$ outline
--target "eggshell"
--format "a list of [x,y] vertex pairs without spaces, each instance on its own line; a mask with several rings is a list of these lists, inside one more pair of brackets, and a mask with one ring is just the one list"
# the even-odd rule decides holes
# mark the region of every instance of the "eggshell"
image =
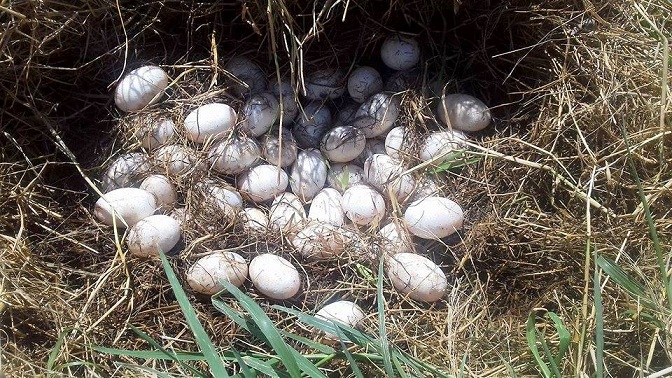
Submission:
[[291,234],[301,228],[306,218],[305,210],[301,201],[297,196],[292,193],[286,192],[276,196],[271,206],[269,218],[270,218],[270,224],[272,229],[287,234]]
[[190,215],[189,213],[185,207],[180,207],[182,208],[175,208],[170,212],[169,216],[174,219],[178,221],[182,230],[184,230],[187,223],[191,221]]
[[324,69],[309,73],[305,82],[305,98],[312,100],[335,99],[342,96],[345,92],[344,81],[344,74],[341,70],[335,69]]
[[417,89],[421,86],[422,82],[422,78],[418,69],[409,69],[411,70],[398,71],[394,72],[386,81],[384,87],[384,91],[395,92],[401,92],[406,91],[412,89]]
[[104,194],[96,203],[94,209],[94,216],[103,223],[109,225],[113,225],[113,212],[118,227],[126,227],[119,217],[123,219],[130,228],[139,221],[153,214],[157,208],[156,197],[152,194],[144,190],[136,188],[120,188]]
[[216,251],[197,260],[188,270],[186,276],[187,283],[193,291],[207,295],[213,295],[223,290],[225,288],[219,281],[227,281],[238,287],[242,286],[248,275],[248,265],[243,257],[233,252],[221,251]]
[[265,91],[264,93],[253,95],[245,104],[242,111],[243,116],[243,120],[240,125],[240,130],[252,136],[257,137],[262,135],[268,131],[278,118],[280,110],[280,106],[278,101],[274,95]]
[[468,132],[473,132],[485,129],[491,122],[491,114],[489,108],[481,100],[466,94],[446,94],[439,103],[437,111],[440,120],[445,124],[452,128]]
[[306,202],[312,199],[325,185],[327,174],[327,167],[324,159],[319,151],[315,149],[309,149],[299,152],[296,160],[292,166],[290,178],[290,185],[293,191],[302,201]]
[[141,220],[131,227],[126,240],[128,248],[132,255],[142,257],[159,256],[159,251],[168,252],[176,245],[180,238],[181,232],[179,222],[173,218],[167,215],[151,215]]
[[238,96],[253,94],[262,91],[267,86],[265,74],[258,65],[248,58],[243,56],[237,56],[230,59],[224,67],[224,70],[237,79],[237,80],[232,83],[232,91]]
[[409,174],[402,175],[404,169],[400,161],[394,159],[384,154],[375,154],[366,160],[364,167],[364,175],[366,182],[381,192],[386,197],[393,195],[398,201],[402,201],[412,193],[416,185],[416,180]]
[[130,112],[139,110],[158,101],[162,93],[168,85],[169,80],[167,75],[160,67],[150,65],[137,68],[133,70],[123,77],[117,86],[115,92],[115,104],[121,111]]
[[239,212],[239,216],[240,222],[244,230],[250,233],[263,233],[268,231],[269,223],[269,219],[265,212],[257,208],[245,208]]
[[292,238],[291,242],[301,256],[307,259],[326,259],[335,257],[341,254],[346,247],[349,241],[346,233],[343,233],[339,227],[330,224],[319,222],[311,222],[304,227]]
[[255,257],[251,262],[249,266],[249,272],[250,278],[256,289],[261,293],[271,298],[280,300],[290,298],[299,292],[301,284],[301,279],[298,271],[289,261],[279,256],[271,254],[263,254]]
[[323,137],[329,130],[331,126],[332,120],[331,112],[327,106],[320,102],[315,101],[307,104],[297,117],[294,127],[292,129],[293,136],[299,147],[306,149],[309,148],[318,148]]
[[341,106],[338,111],[335,118],[334,126],[352,125],[355,119],[355,115],[358,109],[361,105],[359,103],[351,102],[345,105]]
[[341,164],[337,163],[335,164],[331,164],[328,169],[327,180],[328,185],[342,193],[351,186],[356,184],[365,183],[364,176],[364,172],[362,168],[353,164]]
[[386,38],[381,47],[381,58],[384,64],[388,67],[395,70],[407,70],[417,65],[420,59],[420,48],[418,42],[414,38],[397,34],[393,34]]
[[418,181],[415,189],[411,195],[407,200],[408,204],[428,197],[441,196],[441,188],[439,184],[435,180],[430,178],[426,176],[422,176]]
[[354,223],[360,225],[376,225],[381,221],[385,214],[385,202],[383,196],[379,194],[376,190],[367,185],[357,184],[344,191],[342,203],[343,209],[347,217]]
[[169,208],[173,206],[177,199],[177,193],[175,187],[166,176],[157,174],[149,176],[142,181],[140,188],[152,193],[156,197],[158,206],[164,208]]
[[420,152],[418,157],[423,161],[428,161],[438,157],[439,156],[446,156],[455,151],[463,149],[467,146],[464,143],[467,137],[461,132],[457,130],[453,130],[451,131],[443,131],[430,133],[425,139],[425,140],[421,147]]
[[186,174],[196,168],[197,159],[196,154],[191,148],[180,145],[167,145],[157,149],[154,156],[155,163],[158,167],[161,173],[168,175],[180,176]]
[[280,107],[279,119],[281,124],[284,126],[290,125],[299,112],[298,102],[294,93],[294,91],[289,80],[284,77],[280,82],[276,81],[271,81],[269,84],[269,89],[276,97]]
[[404,214],[404,220],[410,232],[418,237],[426,239],[440,239],[452,234],[462,228],[464,217],[463,211],[459,205],[453,201],[442,197],[429,197],[413,202],[409,205]]
[[[362,309],[356,304],[349,301],[341,300],[329,304],[320,309],[315,315],[314,317],[337,323],[341,323],[355,329],[364,320],[366,316]],[[333,340],[337,340],[340,338],[335,334],[329,333],[325,333],[325,338]]]
[[298,152],[297,144],[290,131],[283,129],[282,132],[282,142],[277,135],[266,135],[262,140],[262,156],[267,162],[273,165],[279,165],[282,167],[290,166],[296,159]]
[[384,92],[380,92],[368,98],[358,109],[355,115],[354,126],[362,130],[367,138],[373,138],[385,134],[393,125],[399,115],[400,97]]
[[312,200],[309,211],[308,218],[319,222],[326,223],[336,226],[342,226],[344,222],[344,212],[342,206],[342,196],[336,189],[330,188],[323,188]]
[[396,290],[415,300],[427,302],[434,302],[441,299],[445,295],[448,285],[447,279],[440,267],[426,257],[412,253],[404,252],[393,255],[393,256],[387,260],[386,269],[387,275]]
[[370,157],[375,154],[386,154],[385,145],[385,139],[375,138],[367,139],[364,150],[362,152],[352,163],[356,164],[363,167],[366,160]]
[[200,106],[189,113],[184,120],[184,128],[188,139],[194,142],[202,143],[210,139],[215,140],[227,137],[236,124],[237,116],[235,111],[231,106],[221,103],[211,103]]
[[216,171],[228,175],[237,175],[251,168],[257,162],[261,155],[261,148],[255,139],[242,136],[234,136],[218,142],[210,149],[208,156],[211,166]]
[[395,159],[402,159],[410,156],[410,147],[411,142],[409,133],[405,127],[400,126],[391,129],[388,133],[385,139],[385,148],[386,154]]
[[258,203],[267,201],[284,192],[287,187],[289,179],[287,174],[281,169],[276,166],[270,165],[259,165],[240,175],[237,180],[237,186],[244,198],[250,201]]
[[233,188],[225,184],[215,182],[213,181],[207,180],[197,184],[196,188],[204,193],[205,199],[208,203],[222,211],[227,218],[234,218],[243,207],[243,201],[241,195]]
[[347,162],[353,160],[358,157],[365,148],[366,140],[362,131],[352,126],[337,126],[326,133],[321,142],[321,151],[327,159],[333,162]]
[[149,150],[158,147],[167,143],[175,134],[175,124],[172,119],[166,118],[159,118],[159,119],[152,121],[144,127],[142,127],[137,131],[135,135],[141,142],[142,147]]
[[381,228],[378,232],[378,234],[383,240],[385,248],[385,252],[389,254],[394,254],[405,251],[413,250],[413,243],[411,235],[409,234],[404,225],[393,222]]
[[383,81],[381,75],[374,68],[367,66],[362,66],[352,71],[348,79],[348,83],[347,85],[348,91],[352,99],[360,103],[364,102],[370,96],[383,90]]
[[137,184],[141,177],[147,174],[151,167],[148,156],[143,153],[128,153],[120,156],[109,166],[103,178],[101,187],[103,191],[108,191],[120,188],[127,187]]

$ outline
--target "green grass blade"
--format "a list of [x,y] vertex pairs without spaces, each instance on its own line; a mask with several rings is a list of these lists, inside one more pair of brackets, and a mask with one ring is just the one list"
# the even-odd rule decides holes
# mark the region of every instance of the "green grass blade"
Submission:
[[601,288],[600,271],[598,268],[597,255],[595,251],[594,258],[593,287],[593,292],[595,311],[595,372],[597,377],[601,377],[604,376],[604,345],[605,341],[604,336],[604,314]]
[[380,352],[383,359],[383,365],[387,376],[392,378],[395,377],[394,371],[390,355],[389,340],[388,342],[385,319],[385,299],[383,293],[384,260],[381,258],[379,263],[376,290],[378,317],[378,324]]
[[46,367],[47,371],[49,372],[53,370],[56,360],[59,354],[63,344],[65,340],[65,336],[73,329],[67,328],[60,332],[55,344],[50,353],[49,356]]
[[232,348],[231,351],[238,363],[238,365],[242,371],[244,377],[247,378],[256,378],[257,375],[251,370],[243,359],[239,352],[234,348]]
[[201,377],[205,377],[205,374],[204,374],[193,367],[185,363],[181,360],[175,358],[174,352],[165,349],[152,338],[141,330],[133,325],[129,325],[129,328],[137,335],[142,339],[149,344],[156,350],[164,354],[174,361],[179,364],[182,368],[190,371],[197,376]]
[[197,315],[190,303],[186,294],[168,261],[163,251],[159,251],[162,264],[172,289],[188,324],[194,335],[195,340],[205,357],[213,376],[227,378],[229,376],[221,359],[207,333],[198,319]]
[[277,305],[272,307],[295,316],[296,316],[298,320],[308,325],[326,333],[338,334],[337,333],[339,329],[344,333],[345,339],[358,345],[364,347],[370,346],[373,342],[373,339],[367,335],[356,329],[343,324],[337,325],[333,322],[315,317],[296,310]]
[[308,338],[284,331],[280,331],[283,336],[284,337],[292,339],[301,343],[312,349],[324,354],[335,354],[336,350],[330,346],[323,344]]
[[136,358],[162,360],[187,361],[203,361],[205,358],[202,353],[194,352],[172,352],[172,355],[165,352],[167,351],[151,350],[134,350],[111,348],[99,346],[93,346],[91,347],[94,351],[115,356],[124,356]]
[[541,334],[539,340],[545,355],[549,363],[552,375],[556,378],[562,378],[558,367],[555,361],[553,354],[550,349],[545,337],[543,334]]
[[116,363],[120,367],[124,367],[129,370],[133,371],[133,370],[145,372],[157,377],[158,378],[176,378],[184,376],[177,376],[155,369],[146,366],[136,365],[125,363]]
[[346,337],[343,331],[338,327],[336,335],[339,339],[339,342],[341,346],[342,351],[345,356],[354,375],[358,378],[364,378],[363,374],[359,368],[358,364],[346,346],[344,341]]
[[547,315],[553,322],[555,326],[559,338],[559,342],[558,353],[555,359],[556,362],[559,366],[564,356],[568,350],[571,342],[571,335],[558,315],[553,312],[548,312]]
[[551,372],[549,367],[543,360],[539,352],[537,345],[537,334],[535,324],[536,312],[534,311],[530,313],[530,314],[526,323],[526,336],[528,347],[533,355],[533,356],[538,367],[542,374],[546,378],[551,378]]
[[606,257],[599,255],[596,260],[597,264],[603,271],[606,274],[619,286],[628,292],[632,296],[636,298],[643,306],[651,310],[656,311],[660,310],[660,306],[657,306],[655,302],[645,293],[645,289],[640,283],[628,276],[618,264],[612,260]]

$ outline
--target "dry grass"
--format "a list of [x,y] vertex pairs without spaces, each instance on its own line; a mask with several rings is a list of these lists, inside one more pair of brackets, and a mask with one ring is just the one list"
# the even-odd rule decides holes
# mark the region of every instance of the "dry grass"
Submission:
[[[129,145],[114,139],[123,130],[113,127],[121,117],[112,108],[110,86],[124,69],[146,62],[164,64],[181,83],[197,83],[167,101],[174,107],[191,106],[204,100],[199,94],[225,80],[222,62],[233,53],[253,52],[267,71],[291,76],[299,91],[304,71],[316,66],[347,66],[355,59],[368,60],[392,25],[417,33],[426,51],[422,74],[427,82],[437,77],[453,89],[475,94],[494,106],[495,128],[476,137],[471,153],[482,159],[457,173],[442,174],[444,191],[465,207],[467,222],[462,240],[438,254],[455,285],[445,300],[433,306],[418,305],[386,289],[388,338],[417,357],[444,367],[449,373],[483,377],[539,375],[525,340],[525,323],[532,310],[557,312],[572,335],[572,344],[561,365],[564,376],[590,375],[595,372],[599,307],[594,300],[594,253],[614,259],[629,275],[642,283],[658,306],[653,310],[642,306],[601,270],[596,271],[602,287],[605,371],[615,377],[644,376],[669,366],[669,307],[630,161],[636,170],[653,215],[662,250],[668,254],[672,245],[670,111],[667,35],[672,9],[664,0],[572,3],[566,0],[541,0],[533,2],[464,1],[455,14],[444,2],[328,2],[330,6],[294,5],[282,1],[208,4],[161,1],[117,7],[113,3],[89,1],[78,7],[55,1],[0,3],[4,32],[0,38],[0,87],[3,110],[0,117],[0,253],[1,370],[8,376],[68,375],[87,376],[124,376],[119,362],[136,363],[175,373],[176,366],[102,355],[91,351],[90,344],[142,350],[147,347],[126,328],[131,323],[169,347],[186,350],[197,349],[157,261],[127,259],[110,229],[95,227],[88,210],[96,197],[84,177],[98,178],[106,159]],[[336,267],[317,262],[303,267],[313,277],[300,296],[285,304],[308,312],[333,296],[356,298],[371,315],[367,328],[375,333],[375,285],[347,258]],[[201,298],[194,298],[196,309],[219,346],[264,352],[263,348]],[[194,243],[173,265],[181,273],[192,259],[209,249],[240,247],[244,254],[282,247],[282,241],[229,236],[221,243],[211,237]],[[415,110],[403,118],[417,127],[432,127],[425,103],[415,93],[405,97]],[[279,328],[310,336],[309,331],[269,309]],[[539,318],[536,326],[556,346],[558,339],[551,325]]]

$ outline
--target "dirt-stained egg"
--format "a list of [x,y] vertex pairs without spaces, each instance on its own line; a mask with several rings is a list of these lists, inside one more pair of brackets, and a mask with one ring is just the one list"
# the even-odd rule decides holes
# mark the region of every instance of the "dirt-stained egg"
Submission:
[[249,276],[256,289],[262,294],[271,298],[281,300],[290,298],[299,292],[301,285],[301,278],[297,269],[287,260],[277,255],[267,253],[256,256],[251,262],[249,266]]
[[413,250],[413,241],[411,236],[404,225],[400,223],[391,222],[378,231],[378,235],[383,239],[384,245],[386,247],[385,252],[389,254],[394,254],[401,252]]
[[149,150],[156,148],[167,143],[175,135],[175,124],[173,119],[161,117],[156,119],[151,120],[146,124],[139,127],[135,132],[135,137],[141,142],[141,146],[146,149]]
[[271,229],[278,231],[284,234],[292,234],[303,227],[306,217],[306,212],[300,199],[295,194],[288,192],[277,195],[271,204],[269,215]]
[[133,70],[124,76],[120,81],[116,88],[114,97],[116,106],[122,111],[127,112],[137,111],[142,109],[147,106],[157,102],[168,85],[169,79],[164,70],[157,66],[147,65]]
[[381,92],[375,94],[370,97],[360,106],[355,114],[355,118],[352,125],[362,130],[367,138],[372,138],[384,134],[391,129],[399,114],[400,110],[400,97],[386,92]]
[[423,161],[428,161],[434,159],[438,159],[438,163],[445,159],[440,158],[443,157],[447,158],[453,152],[458,152],[466,147],[465,143],[466,137],[463,133],[457,130],[450,130],[446,131],[433,132],[426,136],[421,146],[418,157]]
[[154,155],[154,162],[160,172],[161,173],[170,176],[181,176],[186,174],[197,168],[197,161],[196,152],[192,149],[186,146],[173,144],[157,148]]
[[241,210],[238,216],[240,223],[245,231],[251,233],[262,234],[268,231],[269,225],[269,218],[265,212],[258,208],[249,207]]
[[351,186],[356,184],[365,183],[364,172],[360,166],[350,163],[346,164],[336,163],[328,166],[327,183],[330,187],[335,189],[342,193]]
[[118,157],[108,168],[102,180],[102,190],[107,192],[116,189],[136,185],[139,180],[150,171],[151,167],[148,156],[142,152],[124,154]]
[[361,66],[352,71],[348,79],[347,88],[351,98],[357,102],[362,103],[370,96],[383,90],[383,81],[379,72],[374,68],[367,66]]
[[385,141],[385,148],[386,154],[395,159],[404,159],[410,157],[411,137],[406,127],[400,126],[391,129],[386,136]]
[[224,70],[237,79],[232,81],[231,88],[235,95],[240,96],[252,94],[262,91],[266,88],[266,75],[256,63],[244,56],[235,56],[228,61],[224,67]]
[[297,117],[294,125],[292,129],[293,136],[300,148],[318,148],[323,137],[330,129],[332,122],[332,117],[331,112],[327,106],[321,102],[317,101],[313,101],[306,105]]
[[276,81],[271,81],[269,84],[269,90],[276,96],[280,109],[279,117],[280,123],[284,126],[289,126],[296,117],[299,111],[298,103],[293,89],[289,80],[284,77],[280,82]]
[[299,153],[296,160],[292,166],[290,177],[290,184],[293,193],[297,195],[304,202],[310,201],[325,185],[327,174],[327,165],[320,151],[315,149],[307,149]]
[[[262,156],[268,163],[285,167],[290,166],[296,159],[298,152],[297,144],[289,130],[283,129],[281,134],[268,134],[264,136],[261,142]],[[281,135],[282,141],[280,138]]]
[[[340,300],[326,305],[319,310],[315,315],[315,317],[325,320],[344,324],[352,328],[357,328],[360,323],[367,317],[359,306],[353,302],[344,300]],[[329,333],[325,333],[325,338],[333,340],[337,340],[340,338],[335,334]]]
[[342,96],[345,91],[344,74],[341,70],[328,68],[328,69],[317,70],[308,75],[305,82],[305,97],[310,100],[314,100],[335,99]]
[[248,267],[247,263],[243,257],[236,253],[227,251],[216,251],[199,259],[187,270],[186,279],[187,283],[192,290],[198,293],[206,295],[213,295],[223,290],[225,288],[219,281],[227,281],[237,287],[241,287],[248,276]]
[[388,67],[395,70],[407,70],[417,65],[420,59],[420,48],[417,40],[411,37],[398,34],[392,34],[386,38],[381,47],[381,58],[384,64]]
[[237,179],[237,186],[242,196],[246,199],[253,202],[258,203],[267,201],[284,192],[288,185],[289,179],[287,174],[281,169],[276,166],[264,164],[255,167],[240,175]]
[[236,189],[223,182],[218,182],[207,179],[196,184],[196,189],[203,194],[205,202],[223,212],[226,217],[230,219],[233,219],[243,207],[243,199]]
[[366,182],[381,192],[385,197],[394,196],[398,201],[402,201],[412,193],[416,185],[416,179],[410,174],[403,174],[404,170],[401,161],[392,158],[385,154],[375,154],[366,160],[364,167],[364,175]]
[[439,103],[437,111],[440,120],[449,127],[467,132],[474,132],[482,130],[489,126],[492,119],[490,110],[481,100],[470,95],[464,94],[445,94]]
[[434,262],[423,256],[417,254],[406,252],[402,252],[394,255],[387,259],[386,264],[386,272],[395,289],[412,299],[425,302],[434,302],[440,300],[446,294],[448,286],[448,282],[444,272]]
[[439,239],[450,235],[461,229],[464,221],[464,214],[462,208],[455,202],[449,199],[441,197],[426,197],[410,204],[404,214],[404,221],[409,231],[416,236],[426,239]]
[[347,246],[349,241],[348,234],[338,227],[331,224],[314,221],[304,226],[292,239],[291,242],[295,249],[303,258],[310,259],[328,259],[337,257],[344,251]]
[[342,206],[342,195],[336,189],[330,188],[324,188],[315,196],[311,202],[308,217],[311,220],[331,224],[335,226],[342,226],[344,223],[344,212]]
[[257,137],[262,135],[268,131],[278,118],[280,110],[280,106],[275,96],[267,92],[263,92],[252,96],[245,104],[242,111],[243,120],[239,126],[240,130],[252,136]]
[[172,249],[179,241],[181,234],[181,230],[179,221],[167,215],[151,215],[139,221],[131,227],[126,238],[127,246],[132,255],[139,257],[146,257],[159,256],[159,251],[166,253]]
[[255,165],[261,155],[261,149],[258,143],[255,139],[244,136],[232,136],[213,145],[209,152],[208,156],[211,166],[214,170],[223,174],[232,175],[240,174]]
[[374,226],[378,225],[385,215],[386,206],[383,196],[370,186],[361,184],[357,184],[352,186],[344,192],[342,203],[343,209],[347,217],[354,223],[358,225],[369,225]]
[[152,193],[157,198],[157,205],[164,210],[168,209],[174,205],[177,199],[177,192],[175,187],[165,175],[155,174],[147,177],[141,182],[140,188]]
[[234,109],[229,105],[222,103],[209,103],[198,107],[190,112],[186,117],[184,121],[184,128],[188,139],[197,143],[203,143],[207,140],[214,140],[226,138],[231,132],[236,124],[237,119],[237,115]]
[[130,227],[145,218],[154,214],[158,206],[154,195],[145,190],[136,188],[119,188],[104,194],[95,204],[93,215],[101,222],[108,225],[116,224],[119,227],[125,227],[124,222]]
[[366,139],[362,131],[352,126],[337,126],[326,133],[321,142],[321,150],[325,157],[332,162],[343,163],[353,160],[359,156],[365,147]]

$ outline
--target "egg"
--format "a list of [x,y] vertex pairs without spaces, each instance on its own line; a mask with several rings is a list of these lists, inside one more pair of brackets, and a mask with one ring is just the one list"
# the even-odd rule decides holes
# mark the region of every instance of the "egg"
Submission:
[[340,107],[336,115],[336,119],[334,122],[334,126],[352,125],[355,119],[355,115],[360,105],[359,103],[352,102]]
[[437,111],[439,118],[443,123],[452,128],[468,132],[473,132],[482,130],[489,126],[491,122],[491,114],[489,108],[480,100],[472,96],[465,94],[445,94],[439,103]]
[[197,143],[203,143],[207,140],[213,140],[226,138],[229,135],[236,124],[237,119],[237,115],[235,111],[231,106],[221,103],[211,103],[202,105],[190,112],[186,117],[184,121],[184,128],[188,139]]
[[178,221],[180,224],[181,229],[184,230],[187,223],[191,221],[191,219],[190,215],[188,211],[185,207],[181,207],[179,208],[175,208],[170,212],[169,216],[174,219]]
[[113,217],[116,218],[116,225],[119,227],[132,226],[142,219],[152,215],[156,211],[157,207],[156,197],[148,191],[136,188],[119,188],[104,194],[95,204],[93,215],[101,222],[108,225],[113,225]]
[[257,93],[264,90],[267,84],[265,74],[258,65],[248,58],[243,56],[236,56],[229,60],[224,67],[225,72],[226,71],[236,79],[232,84],[232,91],[238,96],[240,96]]
[[301,228],[306,218],[306,212],[300,199],[292,193],[286,192],[277,196],[271,204],[269,216],[271,228],[276,231],[279,231],[285,234],[292,234]]
[[410,156],[410,136],[406,128],[402,126],[390,129],[385,139],[385,148],[386,154],[395,159],[403,159]]
[[324,159],[319,151],[315,149],[307,149],[299,153],[296,160],[292,166],[290,177],[290,185],[293,193],[304,202],[311,200],[325,185],[327,174],[327,166]]
[[406,252],[402,252],[394,255],[387,260],[386,267],[387,275],[396,290],[412,299],[425,302],[434,302],[439,300],[446,294],[448,286],[447,278],[439,266],[427,258],[417,254]]
[[250,233],[263,233],[268,231],[269,223],[269,219],[265,212],[257,208],[248,207],[240,211],[239,216],[240,222],[244,230]]
[[366,160],[364,167],[364,175],[366,182],[378,190],[386,196],[393,195],[398,201],[402,201],[412,193],[416,185],[416,181],[411,174],[403,174],[404,170],[401,162],[384,154],[375,154]]
[[[352,328],[357,328],[360,323],[364,320],[366,316],[362,309],[356,304],[350,301],[340,300],[329,304],[320,309],[315,315],[316,318],[337,323],[341,323]],[[333,340],[337,340],[340,338],[335,334],[329,333],[325,333],[325,338]]]
[[364,178],[364,172],[362,168],[353,164],[337,164],[330,164],[327,175],[327,184],[342,193],[351,186],[356,184],[365,183]]
[[415,189],[406,202],[410,203],[429,197],[436,196],[440,196],[441,192],[441,187],[437,181],[425,175],[419,179]]
[[140,188],[151,193],[156,197],[158,206],[164,209],[172,207],[175,203],[177,199],[177,192],[174,186],[166,176],[157,174],[149,176],[142,181]]
[[305,97],[310,100],[314,100],[335,99],[342,96],[345,92],[344,81],[344,73],[338,69],[324,69],[322,70],[314,71],[307,76],[305,83]]
[[290,81],[286,79],[282,79],[281,82],[273,81],[269,84],[269,89],[276,97],[280,107],[280,112],[279,116],[280,122],[283,126],[287,126],[291,124],[299,111],[298,103],[292,87]]
[[351,163],[353,163],[363,167],[366,160],[375,154],[386,154],[385,145],[385,139],[375,138],[367,139],[365,147],[361,154]]
[[352,125],[362,130],[367,138],[373,138],[386,133],[393,125],[399,115],[400,97],[384,92],[380,92],[368,98],[358,109],[355,115],[355,119]]
[[414,202],[409,205],[404,214],[404,221],[410,232],[416,236],[426,239],[439,239],[451,235],[463,227],[464,215],[462,208],[455,202],[446,198],[440,197],[428,197]]
[[422,83],[422,78],[418,69],[409,69],[411,70],[398,71],[394,72],[386,81],[384,87],[384,91],[394,92],[396,93],[406,91],[410,89],[416,89],[420,87]]
[[219,183],[212,180],[206,180],[196,184],[196,189],[201,191],[204,195],[206,203],[222,211],[227,218],[233,219],[243,207],[243,201],[241,195],[233,188],[223,183]]
[[383,81],[381,75],[374,68],[367,66],[361,66],[352,71],[348,79],[347,88],[351,98],[357,102],[362,103],[370,96],[383,90]]
[[342,226],[344,223],[344,212],[342,206],[342,196],[336,189],[330,188],[324,188],[314,197],[311,203],[308,215],[308,219],[337,226]]
[[348,244],[349,240],[346,233],[342,232],[339,227],[327,223],[317,222],[311,222],[306,225],[292,238],[291,243],[299,254],[304,258],[309,259],[327,259],[336,257],[342,253]]
[[300,148],[318,148],[323,137],[329,130],[331,126],[332,120],[331,112],[328,107],[320,102],[311,102],[305,106],[303,110],[298,116],[292,131],[293,136]]
[[257,137],[262,135],[267,132],[279,117],[280,107],[278,101],[274,95],[265,91],[264,93],[253,95],[245,104],[242,111],[243,119],[240,125],[240,130],[252,136]]
[[323,138],[320,146],[322,152],[327,159],[333,162],[347,162],[353,160],[359,156],[365,147],[366,139],[362,131],[352,126],[337,126],[327,132]]
[[241,287],[248,276],[248,266],[244,258],[237,253],[225,251],[216,251],[197,260],[189,269],[186,274],[186,279],[187,283],[192,290],[198,293],[206,295],[214,295],[225,289],[219,281],[227,281],[237,287]]
[[180,224],[177,220],[167,215],[151,215],[139,221],[134,225],[130,229],[126,240],[127,246],[132,255],[139,257],[144,257],[159,256],[159,251],[166,253],[175,247],[179,240],[181,235]]
[[233,136],[213,145],[209,152],[208,156],[212,169],[220,173],[227,175],[237,175],[247,170],[256,164],[261,155],[261,148],[255,139],[243,136]]
[[157,165],[161,173],[168,175],[181,176],[197,168],[197,162],[196,153],[191,148],[180,145],[167,145],[156,149],[154,156],[155,164]]
[[344,192],[343,196],[342,205],[344,211],[347,217],[354,223],[358,225],[370,225],[375,226],[381,221],[385,214],[386,207],[383,196],[374,189],[366,185],[358,184],[352,186]]
[[290,166],[296,159],[298,152],[297,144],[289,130],[283,129],[281,134],[282,140],[276,135],[267,135],[263,137],[261,144],[263,158],[269,163],[275,165],[279,165],[282,167]]
[[428,161],[439,157],[440,156],[447,156],[452,152],[456,152],[465,148],[466,135],[457,130],[453,130],[451,131],[442,131],[430,133],[425,139],[421,146],[418,158],[419,157],[422,161]]
[[259,165],[240,175],[237,179],[237,186],[240,192],[245,199],[256,203],[264,202],[272,199],[279,194],[283,193],[287,187],[289,179],[287,174],[281,169],[276,166],[270,165]]
[[140,110],[147,106],[155,103],[160,99],[161,95],[168,85],[169,79],[166,73],[159,66],[148,65],[133,70],[123,77],[118,84],[116,88],[114,97],[116,106],[122,111],[129,112]]
[[420,48],[418,42],[414,38],[397,34],[389,35],[381,46],[381,59],[386,66],[394,70],[407,70],[417,65],[420,59]]
[[255,287],[259,292],[268,297],[281,300],[290,298],[299,292],[301,285],[301,278],[297,269],[287,260],[279,256],[267,253],[256,256],[251,262],[249,266],[249,272],[250,278]]
[[378,230],[378,234],[383,240],[383,245],[385,248],[385,253],[390,254],[395,254],[401,252],[413,250],[413,243],[411,235],[408,232],[403,224],[399,224],[392,222]]
[[102,190],[107,192],[115,189],[132,186],[137,183],[141,177],[145,175],[149,172],[151,167],[148,156],[143,153],[128,153],[120,156],[108,167],[102,181]]
[[175,135],[175,124],[173,120],[168,118],[160,118],[151,121],[146,125],[138,129],[135,134],[135,138],[139,139],[143,148],[150,150],[165,144]]

